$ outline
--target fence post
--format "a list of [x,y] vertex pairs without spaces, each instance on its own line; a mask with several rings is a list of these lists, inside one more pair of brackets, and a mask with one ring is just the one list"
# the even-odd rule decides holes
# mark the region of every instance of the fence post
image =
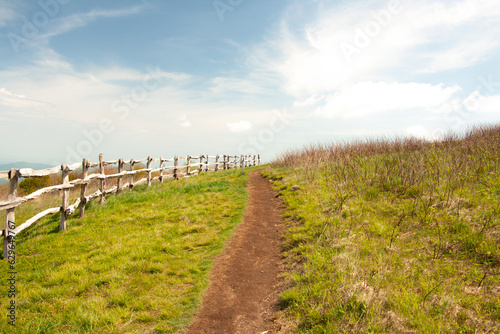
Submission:
[[202,155],[200,155],[199,158],[200,161],[199,166],[198,174],[201,174],[203,170],[203,160],[204,156]]
[[130,172],[131,172],[129,176],[129,191],[132,191],[133,186],[133,182],[134,174],[132,173],[134,169],[133,170],[134,164],[134,159],[130,159]]
[[205,172],[209,172],[209,155],[206,155],[205,163],[206,162],[205,168]]
[[226,170],[227,169],[226,162],[226,156],[224,153],[223,158],[223,170]]
[[220,155],[217,154],[216,157],[215,162],[215,166],[214,168],[216,173],[218,171],[219,159]]
[[[100,179],[99,181],[101,194],[100,201],[100,203],[101,205],[105,203],[105,179]],[[104,170],[104,160],[102,152],[99,156],[99,167],[100,173],[103,177],[105,173]]]
[[260,154],[258,154],[258,165],[259,167],[261,162],[260,161]]
[[[63,188],[61,211],[60,218],[59,231],[62,231],[66,229],[67,217],[67,215],[66,210],[69,204],[69,195],[70,189],[68,188]],[[62,186],[69,185],[69,172],[66,164],[62,164],[61,166],[62,174]]]
[[[117,179],[117,188],[116,193],[117,195],[121,193],[122,183],[122,176],[119,176]],[[122,173],[123,171],[123,164],[124,166],[123,160],[121,157],[118,161],[118,173]]]
[[190,176],[190,163],[191,157],[189,154],[187,157],[186,173],[187,176]]
[[[88,183],[82,183],[81,186],[80,200],[79,209],[79,218],[82,218],[84,214],[86,201],[85,200],[85,195],[87,184]],[[85,181],[87,178],[89,163],[88,159],[84,158],[82,164],[82,181]]]
[[147,167],[148,171],[147,178],[147,187],[150,187],[151,185],[151,173],[152,175],[150,168],[151,170],[151,164],[152,160],[151,156],[148,156],[147,161]]
[[241,175],[245,174],[244,173],[244,169],[245,165],[244,160],[244,155],[241,155],[240,160],[241,171]]
[[[11,240],[11,235],[10,231],[15,228],[15,208],[6,210],[6,217],[4,233],[3,252],[3,257],[4,259],[8,258],[8,254],[9,248],[8,246]],[[9,189],[8,200],[14,200],[17,198],[18,180],[18,169],[12,169],[9,173],[9,181],[10,179]]]
[[177,166],[178,168],[178,156],[175,156],[174,158],[174,162],[173,177],[174,179],[178,179],[177,170],[178,170]]
[[159,166],[160,170],[159,179],[160,183],[163,183],[163,165],[164,163],[163,158],[164,157],[160,156],[160,164]]

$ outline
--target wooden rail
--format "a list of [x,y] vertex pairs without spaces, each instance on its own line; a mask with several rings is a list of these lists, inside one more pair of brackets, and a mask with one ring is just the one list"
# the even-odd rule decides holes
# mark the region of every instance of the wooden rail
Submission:
[[[44,217],[60,212],[59,231],[66,230],[68,217],[78,210],[80,219],[84,216],[85,204],[99,197],[102,205],[105,201],[105,195],[113,193],[117,195],[125,189],[131,190],[135,186],[145,183],[149,187],[153,181],[157,180],[161,183],[168,179],[178,179],[205,172],[224,170],[239,168],[244,172],[244,167],[260,165],[260,155],[221,155],[211,156],[207,155],[180,157],[176,156],[170,159],[159,158],[155,159],[150,156],[146,158],[138,160],[131,159],[127,160],[120,159],[111,161],[105,161],[103,155],[99,154],[99,162],[94,163],[85,158],[81,163],[69,165],[64,164],[54,167],[36,171],[28,168],[0,171],[0,179],[9,180],[9,193],[7,201],[0,201],[0,210],[6,210],[5,228],[0,231],[0,236],[4,236],[3,258],[7,258],[7,245],[12,238]],[[25,203],[36,199],[43,195],[56,191],[62,192],[61,206],[47,209],[38,213],[23,223],[13,228],[15,224],[15,211],[17,207]],[[18,197],[19,178],[42,177],[61,174],[61,184],[47,187],[35,191],[24,197]],[[69,202],[70,189],[80,187],[80,196],[71,206]],[[86,196],[87,187],[94,178],[99,182],[98,190]],[[69,174],[81,169],[81,177],[70,181]],[[117,172],[113,174],[106,174],[106,167],[116,165]],[[116,186],[106,189],[106,180],[116,179]],[[146,177],[134,182],[134,174],[145,173]],[[159,168],[151,168],[152,162],[159,162]],[[99,172],[89,173],[91,168],[98,168]],[[186,164],[179,164],[179,160],[185,160]],[[140,164],[146,162],[145,168],[141,168]],[[163,164],[174,162],[169,167]],[[129,170],[124,170],[125,165],[129,165]],[[153,177],[156,172],[158,176]]]

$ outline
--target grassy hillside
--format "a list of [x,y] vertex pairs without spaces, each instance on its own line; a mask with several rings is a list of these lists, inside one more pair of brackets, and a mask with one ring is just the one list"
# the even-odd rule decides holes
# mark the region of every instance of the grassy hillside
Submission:
[[441,142],[430,143],[413,139],[373,140],[341,145],[318,145],[284,153],[276,159],[266,173],[274,180],[287,204],[290,229],[287,235],[287,260],[291,271],[287,278],[290,287],[282,296],[284,311],[297,333],[500,333],[500,126],[477,128],[462,136],[451,135]]
[[[59,216],[55,215],[33,226],[16,237],[17,263],[17,323],[14,331],[3,319],[0,323],[0,333],[170,333],[183,328],[188,324],[199,302],[200,295],[207,284],[207,275],[215,255],[219,253],[236,225],[241,221],[247,197],[246,187],[247,175],[241,177],[239,169],[223,172],[204,174],[193,178],[154,185],[150,188],[139,187],[132,192],[108,198],[103,208],[95,201],[89,206],[83,219],[72,218],[68,222],[68,230],[58,233]],[[1,293],[0,305],[8,305],[7,293]],[[4,259],[2,272],[7,273],[7,264]]]

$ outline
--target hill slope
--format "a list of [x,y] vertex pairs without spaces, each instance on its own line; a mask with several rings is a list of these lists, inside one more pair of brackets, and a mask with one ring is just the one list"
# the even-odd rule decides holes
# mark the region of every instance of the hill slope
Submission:
[[[197,307],[200,295],[207,285],[207,276],[215,256],[220,252],[235,226],[241,222],[247,197],[246,185],[248,173],[241,177],[239,169],[205,174],[191,178],[154,185],[150,188],[139,187],[131,192],[107,198],[105,205],[101,207],[95,201],[90,205],[83,219],[71,218],[68,222],[68,229],[61,233],[57,232],[59,216],[55,215],[36,224],[16,237],[17,263],[16,300],[18,319],[14,329],[1,320],[0,332],[19,333],[65,332],[72,333],[172,333],[186,326]],[[8,305],[7,292],[0,295],[0,305]]]
[[[52,167],[55,167],[49,165],[40,163],[20,162],[13,162],[15,163],[0,164],[0,171],[7,171],[13,168],[31,168],[35,170],[44,169]],[[0,178],[0,183],[4,183],[8,181]]]
[[288,260],[292,271],[288,278],[290,289],[281,296],[286,316],[294,321],[298,333],[480,333],[500,332],[500,126],[478,128],[461,137],[453,135],[441,142],[430,143],[412,139],[369,141],[343,145],[312,146],[281,155],[267,172],[276,184],[287,203],[291,227],[287,237]]
[[1,164],[0,165],[0,170],[2,171],[9,170],[13,168],[31,168],[35,170],[50,168],[50,167],[55,167],[53,166],[41,163],[20,162],[13,162],[15,163]]

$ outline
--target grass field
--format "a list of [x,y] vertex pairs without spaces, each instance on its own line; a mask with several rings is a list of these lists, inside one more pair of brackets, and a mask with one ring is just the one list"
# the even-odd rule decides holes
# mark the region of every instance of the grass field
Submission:
[[[182,330],[190,321],[199,303],[199,299],[207,284],[207,274],[216,255],[220,252],[236,225],[240,223],[245,209],[247,173],[241,177],[239,169],[221,172],[205,174],[188,179],[134,189],[119,196],[110,196],[102,208],[96,201],[89,205],[83,219],[70,218],[66,232],[58,233],[59,215],[49,217],[36,224],[16,237],[17,263],[16,327],[12,328],[3,318],[0,324],[1,333],[171,333]],[[26,212],[20,211],[17,226],[36,209],[27,207]],[[2,281],[6,283],[7,263],[3,260]],[[1,293],[0,300],[2,307],[8,303],[7,293]]]
[[284,153],[275,160],[266,172],[274,181],[288,207],[289,231],[286,237],[286,257],[290,272],[287,277],[289,288],[281,297],[286,321],[297,333],[500,333],[500,125],[472,129],[464,136],[452,135],[439,142],[427,142],[415,139],[369,140],[339,145],[315,145]]

